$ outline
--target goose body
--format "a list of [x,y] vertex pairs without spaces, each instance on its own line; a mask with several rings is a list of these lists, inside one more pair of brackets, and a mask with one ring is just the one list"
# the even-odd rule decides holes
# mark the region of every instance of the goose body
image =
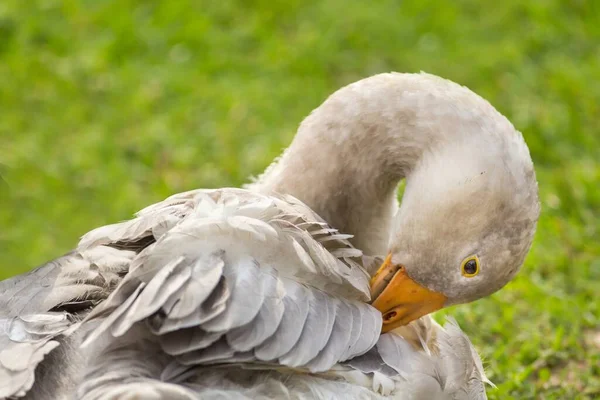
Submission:
[[[197,190],[176,195],[140,211],[133,220],[98,228],[83,236],[76,250],[31,272],[0,283],[0,397],[108,399],[119,398],[287,398],[291,399],[326,398],[464,399],[485,398],[485,378],[479,358],[466,337],[453,322],[443,328],[421,316],[443,306],[475,300],[500,288],[514,276],[530,245],[539,210],[535,177],[527,148],[519,133],[491,105],[463,87],[430,75],[383,74],[360,81],[336,92],[304,121],[290,148],[248,189]],[[481,276],[456,277],[461,259],[475,250],[481,259]],[[394,189],[402,177],[409,181],[399,211]],[[455,211],[472,205],[478,194],[488,208],[473,207],[468,217]],[[465,165],[463,157],[470,144],[477,144],[478,150]],[[371,256],[387,254],[386,261],[379,269]],[[499,236],[494,229],[499,218],[505,221]],[[454,191],[454,181],[468,189]],[[428,254],[436,263],[423,264]],[[466,234],[459,235],[464,220]],[[444,170],[444,161],[455,167]],[[458,225],[456,231],[441,228]]]
[[[486,377],[476,365],[478,359],[469,342],[463,358],[469,363],[463,379],[444,393],[444,358],[417,351],[409,341],[391,332],[380,337],[381,313],[364,302],[369,299],[369,276],[363,266],[363,254],[348,242],[349,235],[339,233],[298,200],[290,196],[268,196],[240,189],[199,190],[178,194],[140,211],[134,220],[99,228],[85,235],[74,252],[34,272],[35,282],[47,288],[33,298],[43,302],[44,313],[32,311],[42,307],[29,296],[20,296],[24,287],[12,286],[10,309],[21,310],[16,317],[4,318],[8,341],[2,352],[2,396],[21,395],[32,389],[35,369],[45,355],[64,343],[71,348],[82,345],[85,358],[62,388],[42,378],[30,393],[41,398],[62,398],[77,389],[77,399],[112,399],[127,396],[192,399],[209,398],[327,398],[344,393],[359,398],[427,398],[412,386],[426,378],[432,380],[424,386],[436,390],[438,398],[454,398],[458,389],[467,390],[476,382],[478,391]],[[90,312],[75,312],[107,297]],[[55,292],[69,295],[69,301],[54,297]],[[32,353],[28,362],[23,365],[23,352]],[[109,296],[110,287],[127,272]],[[43,277],[52,276],[47,287]]]

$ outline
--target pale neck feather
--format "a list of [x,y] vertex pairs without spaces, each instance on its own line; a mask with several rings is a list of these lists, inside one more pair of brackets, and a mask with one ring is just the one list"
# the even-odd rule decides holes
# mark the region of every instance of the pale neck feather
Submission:
[[484,100],[467,89],[451,82],[428,74],[401,74],[392,73],[373,76],[342,88],[332,95],[303,121],[290,147],[249,187],[264,193],[277,192],[291,194],[304,202],[333,226],[343,232],[355,235],[352,243],[367,254],[376,255],[385,254],[395,214],[398,209],[397,188],[399,181],[410,176],[415,169],[439,168],[438,163],[429,163],[427,159],[444,152],[444,145],[460,143],[466,148],[470,145],[491,142],[506,141],[506,137],[498,136],[498,126],[511,127],[500,131],[513,132],[512,125]]

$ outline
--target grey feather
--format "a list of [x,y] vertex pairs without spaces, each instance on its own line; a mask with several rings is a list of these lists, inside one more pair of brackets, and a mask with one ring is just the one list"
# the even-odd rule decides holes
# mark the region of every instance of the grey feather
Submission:
[[[52,393],[75,380],[70,376],[56,376],[53,372],[56,368],[46,364],[46,357],[65,341],[65,336],[80,325],[76,322],[88,313],[89,309],[104,300],[126,272],[135,252],[102,246],[87,250],[76,250],[24,274],[0,282],[0,359],[0,398],[12,396],[22,396],[31,390],[37,393]],[[70,354],[74,351],[72,347],[68,347],[55,357],[48,357],[49,362],[56,362],[60,360],[76,360]],[[65,366],[60,369],[67,373],[77,372],[73,367]],[[40,369],[47,372],[36,377],[35,371]]]
[[318,372],[326,371],[342,359],[342,356],[348,347],[348,343],[352,332],[348,328],[348,324],[352,324],[352,312],[350,306],[341,301],[334,299],[335,308],[335,321],[327,344],[319,354],[305,366],[313,373]]
[[235,267],[236,271],[230,275],[235,280],[232,286],[231,296],[223,313],[201,325],[203,329],[214,332],[217,331],[224,331],[241,326],[248,323],[257,315],[264,300],[263,286],[262,285],[263,280],[259,278],[260,274],[259,267],[254,259],[248,258],[240,261]]
[[308,253],[299,242],[292,238],[291,242],[298,258],[305,266],[310,272],[317,273],[317,267]]
[[285,311],[282,317],[281,322],[273,335],[254,350],[257,359],[267,361],[274,360],[289,352],[299,339],[306,321],[309,310],[309,305],[307,289],[293,281],[286,279],[282,279],[285,291],[285,295],[283,301]]
[[222,332],[207,332],[197,327],[181,329],[159,336],[159,339],[163,350],[170,355],[180,355],[189,352],[206,348],[216,342],[223,334]]
[[237,216],[233,217],[229,217],[227,220],[230,226],[237,229],[244,230],[254,235],[258,236],[261,241],[267,240],[267,238],[272,239],[277,237],[278,235],[277,231],[267,223],[262,221],[258,219],[251,218],[244,216]]
[[199,304],[203,304],[213,291],[219,282],[223,274],[224,266],[224,260],[219,256],[213,255],[207,260],[197,260],[191,268],[191,277],[186,283],[186,287],[182,294],[177,297],[177,301],[173,308],[169,312],[171,318],[178,319],[184,318],[190,315],[197,310]]
[[106,319],[102,320],[101,324],[95,329],[89,332],[82,343],[82,347],[86,347],[96,340],[105,332],[112,329],[113,323],[118,322],[123,315],[127,312],[129,306],[134,303],[137,297],[141,292],[147,283],[141,282],[135,290],[120,307],[113,311]]
[[[269,197],[237,189],[193,191],[176,195],[140,211],[135,219],[99,228],[84,235],[77,250],[25,276],[0,283],[5,293],[0,300],[13,315],[0,315],[0,319],[20,316],[30,330],[24,331],[17,323],[6,327],[6,336],[0,335],[0,344],[10,341],[0,356],[0,376],[10,376],[10,395],[24,395],[33,383],[35,369],[46,354],[60,344],[52,339],[73,333],[80,326],[87,327],[77,336],[85,338],[83,352],[89,354],[87,374],[91,384],[81,391],[89,398],[122,390],[125,386],[113,383],[122,373],[105,370],[111,358],[117,364],[146,353],[129,351],[129,341],[142,331],[162,353],[161,358],[175,357],[181,362],[204,365],[241,363],[274,367],[274,361],[315,371],[325,370],[343,355],[364,347],[371,339],[361,341],[353,330],[342,329],[357,313],[349,306],[322,291],[327,288],[335,296],[364,297],[369,278],[355,258],[361,254],[346,240],[351,238],[330,227],[302,203],[291,198]],[[41,314],[62,308],[86,320],[74,326],[71,317],[64,319],[61,327],[54,323],[57,317]],[[260,242],[281,246],[276,252],[261,254]],[[133,373],[156,375],[140,363],[131,366]],[[239,253],[234,239],[247,242],[249,253]],[[35,340],[25,346],[16,341],[35,336]],[[260,262],[253,255],[254,249],[266,262]],[[367,322],[378,326],[378,321],[372,318]],[[231,246],[221,250],[220,242]],[[110,381],[112,389],[104,386]]]
[[177,357],[177,361],[185,365],[192,365],[215,362],[218,361],[225,360],[231,357],[235,354],[235,350],[230,347],[225,338],[222,338],[205,349],[187,352]]
[[315,357],[325,346],[331,334],[335,317],[335,302],[321,291],[310,288],[306,288],[309,301],[309,312],[300,337],[294,347],[287,353],[279,358],[279,362],[285,365],[294,367],[303,366]]
[[184,262],[184,257],[177,257],[171,262],[163,267],[149,283],[144,285],[139,294],[132,303],[126,302],[121,306],[127,310],[117,319],[113,320],[111,331],[114,336],[120,336],[130,329],[133,324],[142,320],[158,311],[162,305],[188,281],[191,275],[191,268],[179,268]]
[[72,322],[67,313],[61,312],[52,312],[48,313],[23,315],[19,317],[5,318],[0,319],[0,398],[12,396],[22,396],[33,386],[35,369],[43,360],[46,355],[60,344],[57,340],[52,340],[68,329]]
[[354,257],[358,257],[362,256],[362,252],[360,250],[353,248],[336,248],[338,249],[334,249],[330,250],[330,253],[334,256],[338,258]]
[[462,386],[463,382],[467,381],[476,368],[471,349],[472,345],[466,336],[458,326],[455,320],[449,318],[448,321],[444,326],[444,330],[440,335],[440,339],[438,342],[440,357],[442,361],[442,368],[445,378],[443,384],[447,390],[457,390]]
[[[165,313],[158,313],[152,316],[149,320],[149,326],[153,333],[160,335],[189,327],[200,326],[205,322],[211,320],[226,310],[226,303],[230,296],[230,292],[224,277],[222,277],[212,293],[196,312],[182,319],[177,319],[171,318]],[[167,304],[165,310],[171,309]]]
[[[378,376],[391,378],[395,383],[395,389],[397,393],[411,394],[418,399],[425,399],[434,398],[460,400],[480,400],[487,399],[478,368],[473,361],[472,351],[476,353],[467,337],[460,329],[454,320],[450,320],[443,328],[436,324],[430,325],[431,329],[436,330],[433,340],[436,347],[440,349],[440,355],[415,349],[409,341],[394,333],[388,333],[381,335],[375,347],[371,348],[367,353],[345,362],[342,366],[361,371],[362,373],[371,374],[374,382]],[[343,376],[352,377],[342,369],[339,373]]]
[[58,346],[59,342],[51,340],[44,340],[34,343],[16,343],[7,348],[4,348],[0,353],[0,394],[0,398],[4,398],[12,396],[21,397],[33,387],[35,369],[48,353]]
[[419,356],[416,350],[406,341],[402,337],[389,333],[381,335],[376,345],[377,350],[385,364],[393,368],[398,374],[406,376],[406,374],[412,371],[414,362]]
[[379,338],[382,324],[382,318],[381,313],[372,307],[362,304],[356,304],[355,302],[354,306],[359,309],[361,322],[360,326],[361,330],[357,340],[343,357],[346,359],[352,358],[363,354],[366,352],[376,344]]
[[263,277],[264,301],[259,312],[251,322],[243,326],[230,330],[227,334],[227,340],[230,346],[237,351],[248,351],[256,347],[273,335],[281,322],[285,310],[284,305],[283,298],[285,294],[282,282],[277,279],[277,274],[276,270],[263,268],[266,272]]
[[360,347],[359,340],[361,339],[362,325],[363,321],[362,314],[362,308],[354,304],[347,302],[346,305],[348,306],[351,313],[351,317],[349,322],[346,328],[349,333],[348,343],[346,348],[340,357],[340,361],[345,361],[353,356],[352,355],[359,352],[358,349]]
[[365,374],[369,374],[377,372],[389,377],[397,376],[398,374],[396,370],[395,370],[384,362],[378,350],[374,346],[366,353],[353,359],[347,361],[344,365],[346,365]]

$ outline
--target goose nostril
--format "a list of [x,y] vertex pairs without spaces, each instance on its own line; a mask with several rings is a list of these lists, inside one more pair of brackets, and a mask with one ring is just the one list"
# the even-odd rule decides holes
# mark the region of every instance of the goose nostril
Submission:
[[392,311],[387,313],[383,316],[383,320],[385,321],[388,321],[396,317],[397,313],[396,311]]

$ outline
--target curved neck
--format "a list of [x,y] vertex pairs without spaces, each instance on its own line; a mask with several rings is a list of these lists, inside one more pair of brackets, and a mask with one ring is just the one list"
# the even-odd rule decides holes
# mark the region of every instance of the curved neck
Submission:
[[[437,197],[440,193],[433,192],[420,194],[423,181],[443,188],[444,176],[451,172],[459,177],[470,170],[461,167],[462,161],[484,164],[498,158],[489,156],[490,152],[516,145],[512,153],[523,153],[525,146],[508,121],[493,109],[488,103],[465,88],[437,77],[425,74],[391,74],[378,75],[356,82],[337,91],[303,121],[293,142],[280,158],[269,167],[252,188],[266,193],[275,192],[291,194],[304,202],[333,226],[343,232],[354,235],[353,244],[369,255],[384,255],[398,206],[396,190],[399,181],[406,177],[409,181],[404,198],[411,197],[412,207],[404,207],[406,212],[413,212],[426,197]],[[420,176],[417,182],[411,182],[409,175]]]
[[377,159],[358,160],[353,156],[349,155],[334,146],[313,144],[296,140],[280,159],[265,173],[254,187],[264,193],[284,193],[293,195],[302,201],[339,231],[354,235],[351,242],[366,254],[373,255],[381,255],[385,254],[394,216],[398,208],[396,190],[398,183],[403,175],[389,176],[379,173],[385,169],[376,167]]
[[415,113],[408,103],[405,107],[390,103],[390,99],[402,95],[405,88],[398,85],[396,76],[391,87],[386,75],[381,75],[379,80],[368,79],[369,87],[361,88],[361,81],[341,89],[335,93],[303,121],[290,147],[265,172],[251,188],[266,193],[274,192],[291,194],[304,202],[333,226],[342,232],[353,234],[352,243],[369,255],[385,255],[395,213],[398,209],[397,194],[397,185],[413,168],[424,152],[437,142],[438,132],[426,129],[416,133],[414,127]]

